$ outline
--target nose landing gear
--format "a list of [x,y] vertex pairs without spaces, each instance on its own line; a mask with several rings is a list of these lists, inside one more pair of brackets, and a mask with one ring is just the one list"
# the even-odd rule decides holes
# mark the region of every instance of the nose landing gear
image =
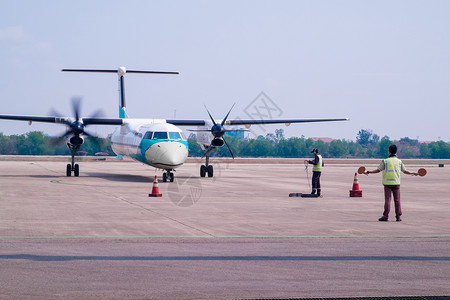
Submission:
[[73,171],[75,177],[78,177],[79,175],[79,165],[77,164],[75,164],[75,160],[74,158],[76,151],[78,151],[80,147],[79,145],[72,145],[68,143],[67,145],[71,153],[71,164],[67,164],[66,169],[66,176],[68,177],[72,176],[71,175]]
[[167,182],[168,179],[170,182],[174,182],[174,175],[172,171],[168,170],[167,171],[163,173],[163,182]]

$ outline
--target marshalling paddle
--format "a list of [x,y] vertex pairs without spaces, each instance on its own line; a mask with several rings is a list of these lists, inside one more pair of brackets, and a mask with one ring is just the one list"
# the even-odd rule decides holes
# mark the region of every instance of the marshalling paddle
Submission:
[[422,168],[421,167],[418,171],[419,176],[425,176],[427,173],[426,169]]
[[358,174],[364,174],[366,170],[367,169],[363,166],[362,166],[358,168]]

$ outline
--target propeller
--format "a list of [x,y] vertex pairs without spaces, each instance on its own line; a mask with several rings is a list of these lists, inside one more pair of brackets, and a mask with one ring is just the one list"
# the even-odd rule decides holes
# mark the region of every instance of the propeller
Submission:
[[[214,119],[205,104],[205,108],[213,124],[213,125],[210,130],[194,130],[197,131],[209,131],[214,137],[215,138],[211,141],[211,145],[215,147],[220,147],[224,145],[225,144],[229,151],[233,159],[234,159],[234,155],[229,145],[224,137],[224,136],[226,132],[237,131],[242,131],[240,130],[233,130],[235,129],[230,130],[225,128],[224,125],[235,104],[233,104],[231,108],[221,123],[217,123]],[[208,155],[209,153],[213,148],[211,147],[205,152],[204,156]]]
[[[72,111],[74,116],[74,120],[67,118],[63,123],[67,125],[67,129],[65,133],[58,138],[65,138],[71,135],[70,142],[71,144],[80,146],[84,142],[83,135],[88,136],[94,136],[85,130],[85,127],[89,124],[84,124],[82,118],[80,117],[81,107],[81,97],[72,97]],[[96,118],[100,117],[104,114],[100,108],[90,118]],[[57,116],[62,116],[54,110],[51,111]]]

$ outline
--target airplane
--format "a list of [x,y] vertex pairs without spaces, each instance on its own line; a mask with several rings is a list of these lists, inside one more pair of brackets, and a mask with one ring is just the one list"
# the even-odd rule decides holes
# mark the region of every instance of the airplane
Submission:
[[66,144],[71,154],[71,163],[66,165],[66,176],[79,176],[80,170],[79,165],[75,163],[75,156],[84,142],[84,136],[92,136],[84,128],[91,125],[116,125],[117,127],[111,136],[111,147],[118,158],[127,157],[155,168],[163,170],[163,182],[169,181],[174,182],[174,170],[183,165],[187,158],[189,151],[188,142],[182,131],[178,126],[197,126],[197,130],[191,130],[198,132],[197,142],[205,152],[205,164],[200,166],[200,177],[213,177],[213,165],[209,164],[210,152],[225,145],[234,159],[234,155],[224,137],[225,133],[242,129],[229,129],[224,126],[244,126],[248,128],[253,125],[266,124],[283,124],[315,122],[346,121],[350,118],[324,119],[267,119],[255,120],[251,119],[245,120],[239,119],[227,120],[233,106],[223,120],[215,120],[205,106],[211,120],[187,119],[181,120],[157,119],[141,119],[129,118],[126,110],[124,77],[126,73],[151,74],[180,74],[176,72],[128,70],[124,67],[120,67],[116,70],[92,69],[62,69],[63,72],[80,72],[117,73],[119,88],[119,118],[100,118],[98,113],[90,117],[81,117],[80,112],[81,99],[72,99],[72,105],[74,117],[50,116],[0,115],[0,119],[27,121],[31,124],[33,122],[41,122],[63,124],[68,128],[62,137],[66,139]]

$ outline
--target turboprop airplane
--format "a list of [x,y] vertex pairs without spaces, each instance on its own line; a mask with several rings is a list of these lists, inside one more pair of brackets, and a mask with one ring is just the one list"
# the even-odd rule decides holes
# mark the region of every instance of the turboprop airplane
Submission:
[[181,130],[178,126],[197,126],[198,137],[197,141],[204,151],[205,165],[200,166],[200,177],[213,177],[213,166],[208,163],[211,151],[219,147],[226,145],[233,158],[234,156],[224,137],[225,133],[237,130],[225,128],[225,126],[234,126],[245,125],[248,129],[251,125],[260,124],[283,124],[314,122],[343,121],[349,118],[329,119],[308,119],[244,120],[239,119],[227,120],[233,106],[223,120],[215,121],[207,109],[210,120],[202,120],[188,119],[182,120],[152,119],[139,119],[129,118],[126,111],[124,74],[129,73],[154,74],[178,74],[178,72],[170,72],[150,71],[128,70],[124,67],[119,67],[118,70],[70,69],[63,69],[64,72],[83,72],[118,73],[119,82],[119,118],[102,118],[96,114],[90,117],[80,117],[80,99],[72,99],[74,117],[48,116],[0,115],[0,119],[17,120],[32,122],[41,122],[63,124],[67,126],[67,130],[62,137],[66,139],[66,144],[71,154],[71,163],[66,165],[66,176],[79,176],[80,168],[75,162],[75,156],[84,142],[84,136],[91,136],[84,128],[91,125],[118,125],[111,137],[111,146],[118,158],[125,156],[163,171],[163,182],[174,181],[173,171],[184,164],[188,156],[188,143]]

